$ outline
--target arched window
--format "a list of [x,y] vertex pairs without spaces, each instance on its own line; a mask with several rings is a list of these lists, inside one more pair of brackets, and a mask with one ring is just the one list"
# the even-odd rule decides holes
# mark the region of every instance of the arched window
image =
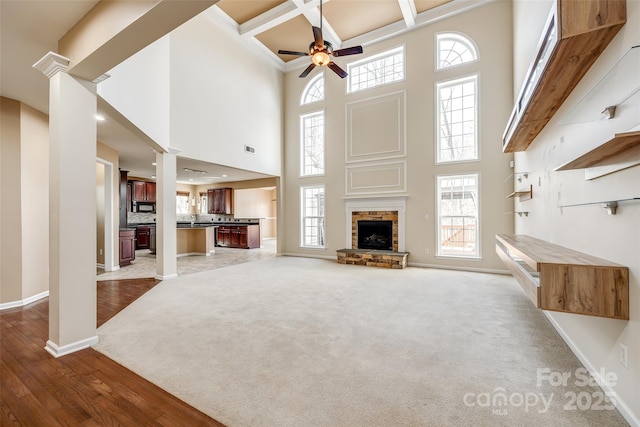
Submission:
[[478,53],[474,42],[468,37],[458,33],[444,33],[437,35],[437,70],[445,69],[478,60]]
[[309,104],[313,102],[322,101],[324,98],[324,74],[320,73],[311,79],[303,91],[301,99],[301,105]]

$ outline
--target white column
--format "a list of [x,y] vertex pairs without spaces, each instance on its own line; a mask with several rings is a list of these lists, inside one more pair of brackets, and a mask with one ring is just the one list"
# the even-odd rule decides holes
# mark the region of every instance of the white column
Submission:
[[48,352],[57,357],[83,349],[97,343],[96,326],[96,276],[95,259],[96,237],[96,178],[95,174],[97,133],[95,116],[97,108],[96,84],[67,74],[68,59],[51,52],[33,65],[50,78],[49,132],[50,136],[49,223],[49,339],[44,347]]
[[170,279],[177,277],[177,243],[176,220],[176,176],[177,170],[176,155],[180,150],[169,148],[169,152],[156,154],[156,232],[156,278],[162,280]]

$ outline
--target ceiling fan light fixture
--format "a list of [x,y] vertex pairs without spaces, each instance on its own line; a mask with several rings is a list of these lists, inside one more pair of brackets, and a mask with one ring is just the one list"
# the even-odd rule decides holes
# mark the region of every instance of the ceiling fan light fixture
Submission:
[[331,60],[328,54],[324,51],[319,51],[315,53],[314,53],[312,57],[312,62],[317,66],[324,66],[328,65]]

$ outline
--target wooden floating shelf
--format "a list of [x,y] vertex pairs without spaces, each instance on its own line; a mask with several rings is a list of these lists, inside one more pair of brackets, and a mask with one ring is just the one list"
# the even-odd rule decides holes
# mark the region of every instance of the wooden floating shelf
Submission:
[[588,1],[557,0],[547,21],[539,43],[537,53],[530,66],[524,83],[506,127],[503,137],[503,152],[524,151],[548,123],[599,56],[626,22],[626,2],[618,0]]
[[506,196],[506,198],[512,198],[517,197],[520,201],[524,201],[532,199],[533,194],[532,191],[532,186],[531,184],[529,190],[521,191],[516,191]]
[[527,296],[539,309],[626,320],[629,320],[629,271],[627,267],[586,254],[566,248],[527,235],[518,235],[498,234],[496,238],[496,252],[519,283]]
[[579,157],[555,169],[555,171],[561,171],[613,165],[615,164],[626,165],[625,167],[630,167],[636,164],[640,164],[640,131],[617,133],[612,139]]

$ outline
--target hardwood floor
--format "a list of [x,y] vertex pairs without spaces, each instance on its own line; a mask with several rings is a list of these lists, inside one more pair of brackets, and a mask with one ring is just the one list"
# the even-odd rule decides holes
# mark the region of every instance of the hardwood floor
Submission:
[[[0,426],[225,426],[190,406],[134,373],[92,349],[87,349],[56,359],[49,355],[44,349],[48,334],[48,298],[23,307],[0,311]],[[104,281],[98,283],[98,326],[107,320],[158,283],[156,279],[133,279],[118,281]]]

